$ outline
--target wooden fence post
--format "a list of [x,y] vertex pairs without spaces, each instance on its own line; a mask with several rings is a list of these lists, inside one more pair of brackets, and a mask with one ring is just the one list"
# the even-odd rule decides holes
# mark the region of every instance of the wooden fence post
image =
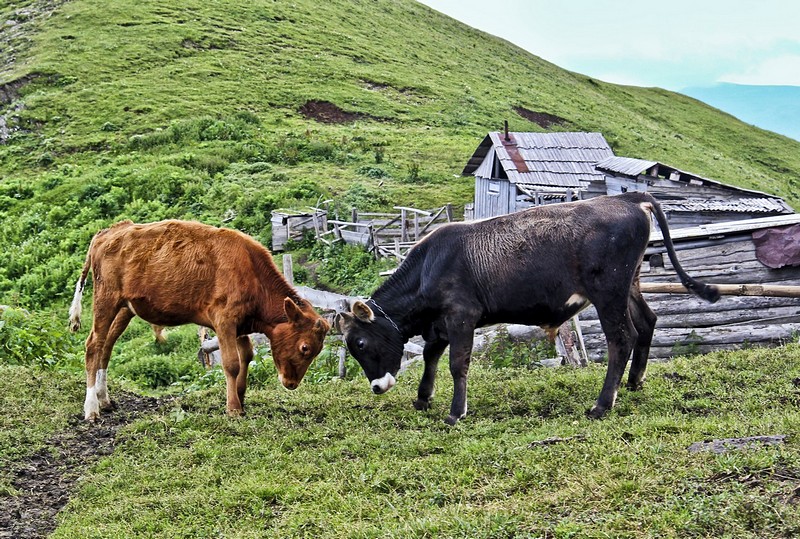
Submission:
[[283,268],[283,272],[284,276],[289,284],[293,286],[294,285],[293,272],[293,265],[292,256],[289,254],[284,254],[282,257]]
[[338,351],[338,374],[339,378],[344,379],[346,376],[346,361],[347,351],[346,347],[342,341],[342,345]]

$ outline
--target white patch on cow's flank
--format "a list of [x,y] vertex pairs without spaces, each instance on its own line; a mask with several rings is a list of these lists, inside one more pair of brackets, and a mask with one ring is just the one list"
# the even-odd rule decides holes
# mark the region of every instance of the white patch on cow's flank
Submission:
[[386,373],[383,377],[371,381],[371,387],[373,388],[377,387],[381,389],[381,394],[389,390],[396,384],[396,380],[392,374]]
[[573,293],[568,299],[566,303],[567,307],[575,305],[581,305],[587,302],[587,298],[577,293]]
[[641,202],[639,206],[645,214],[649,217],[654,213],[654,209],[651,203],[649,202]]

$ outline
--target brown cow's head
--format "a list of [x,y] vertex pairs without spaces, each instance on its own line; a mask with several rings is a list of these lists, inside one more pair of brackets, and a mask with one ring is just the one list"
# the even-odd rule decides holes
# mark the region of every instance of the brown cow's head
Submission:
[[313,359],[317,356],[323,347],[324,339],[330,327],[327,321],[318,316],[310,307],[305,311],[288,297],[284,300],[284,305],[287,321],[276,325],[270,338],[273,359],[277,369],[279,378],[284,387],[291,390],[296,389],[302,380]]
[[406,340],[391,320],[384,316],[376,317],[368,305],[361,301],[354,301],[351,312],[342,312],[337,315],[335,324],[344,337],[348,350],[361,366],[370,383],[373,392],[377,394],[385,393],[395,385],[396,377],[401,365],[404,346]]

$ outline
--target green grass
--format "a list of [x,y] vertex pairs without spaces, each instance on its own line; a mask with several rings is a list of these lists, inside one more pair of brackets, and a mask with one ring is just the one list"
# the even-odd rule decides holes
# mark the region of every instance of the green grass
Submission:
[[[364,379],[304,385],[294,393],[281,390],[276,382],[248,393],[248,415],[239,421],[224,417],[224,385],[184,395],[156,415],[139,420],[125,429],[113,453],[85,472],[52,537],[334,537],[791,537],[800,532],[800,505],[796,496],[800,478],[800,449],[796,435],[800,427],[800,347],[790,344],[784,348],[713,354],[652,365],[644,392],[621,392],[617,406],[604,421],[590,421],[582,414],[596,396],[605,370],[600,365],[584,369],[493,369],[480,362],[471,368],[469,416],[452,429],[443,423],[452,387],[445,365],[440,369],[439,393],[431,412],[415,412],[410,405],[421,369],[417,368],[402,377],[395,390],[379,398],[371,394]],[[771,434],[790,434],[786,444],[720,454],[688,452],[686,447],[699,440]],[[65,381],[38,371],[19,370],[23,377],[33,372],[38,383],[27,387],[9,385],[6,391],[48,396]],[[71,390],[52,400],[56,418],[80,410],[81,398],[68,379]],[[64,428],[61,421],[49,420],[40,430]],[[20,425],[4,425],[13,437]],[[34,419],[38,405],[23,414]],[[562,441],[538,443],[558,436]]]

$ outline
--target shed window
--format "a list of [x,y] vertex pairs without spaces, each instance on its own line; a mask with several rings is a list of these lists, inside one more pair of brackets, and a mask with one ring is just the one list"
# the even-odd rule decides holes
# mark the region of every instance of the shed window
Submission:
[[488,185],[488,193],[491,194],[495,195],[499,195],[500,191],[500,186],[499,182],[490,181]]

